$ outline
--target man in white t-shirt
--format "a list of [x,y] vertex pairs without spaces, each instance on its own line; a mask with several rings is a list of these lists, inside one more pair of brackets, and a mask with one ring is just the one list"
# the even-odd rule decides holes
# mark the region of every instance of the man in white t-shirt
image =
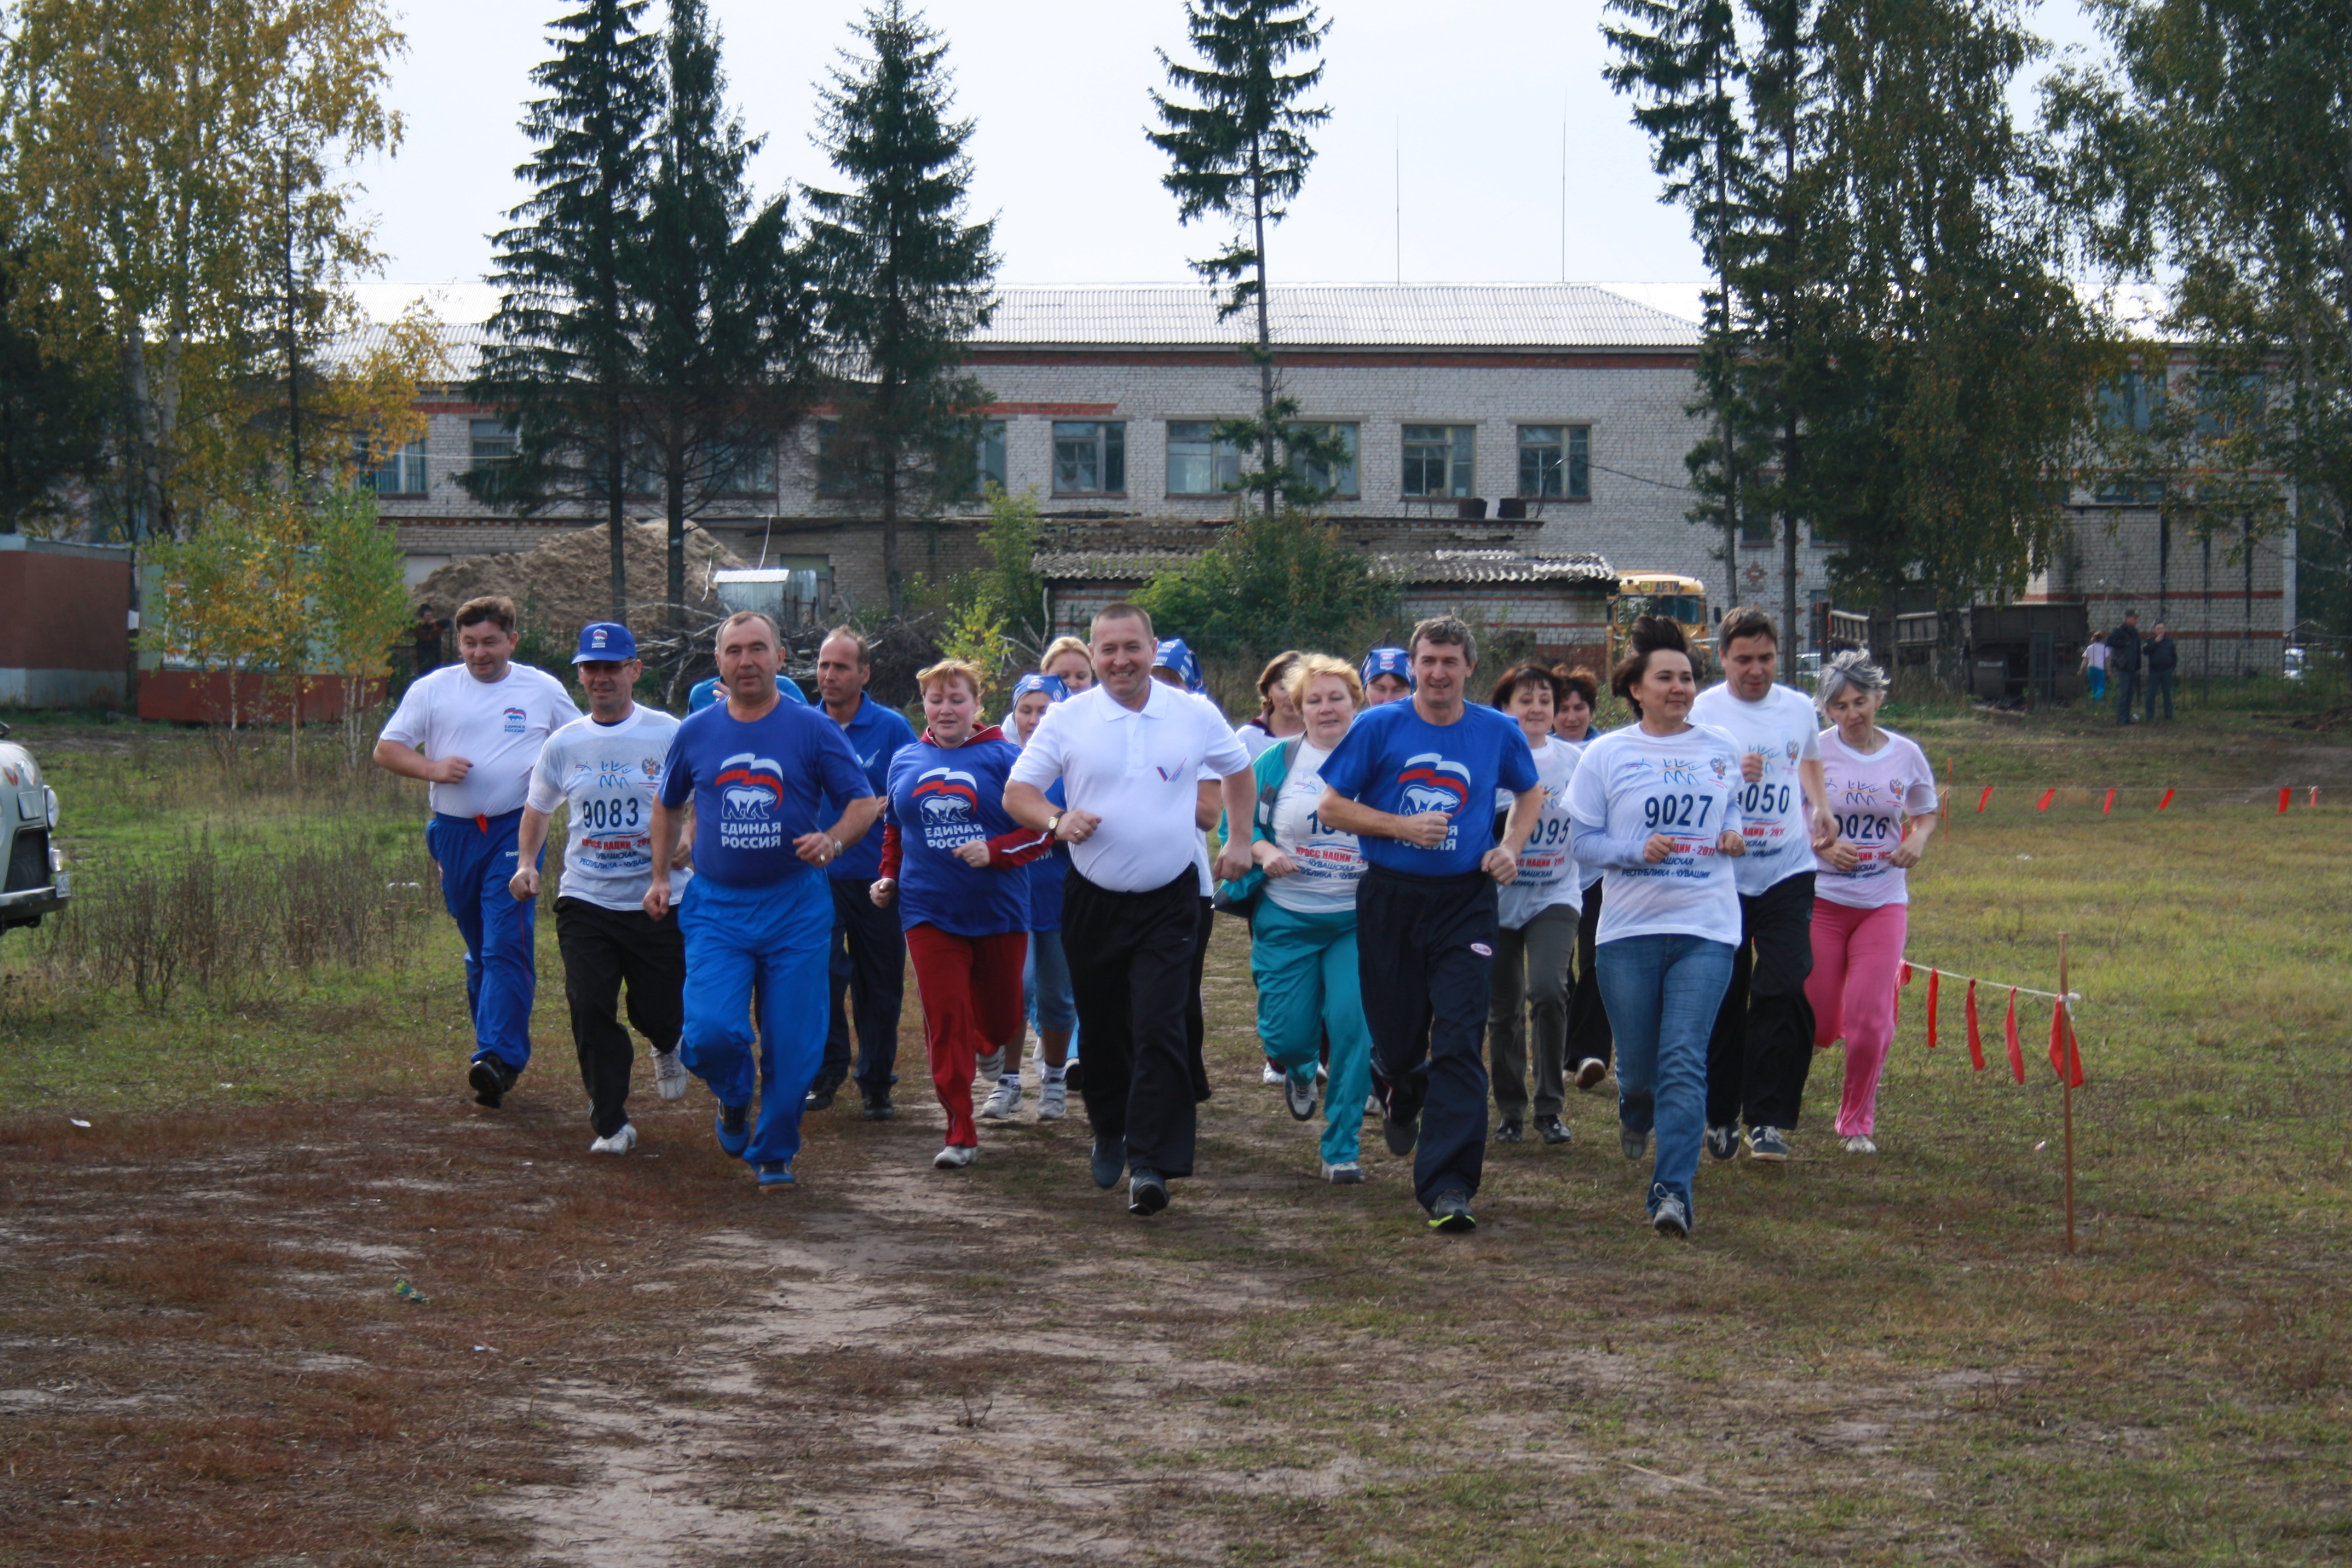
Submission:
[[[1192,1172],[1197,1110],[1184,1005],[1199,931],[1199,784],[1204,766],[1216,775],[1228,820],[1245,824],[1254,809],[1254,780],[1245,749],[1212,706],[1150,679],[1156,647],[1147,613],[1120,602],[1094,617],[1090,648],[1098,685],[1047,711],[1010,773],[1003,804],[1011,817],[1073,847],[1062,928],[1086,1054],[1081,1090],[1094,1131],[1092,1177],[1105,1189],[1130,1172],[1129,1212],[1146,1217],[1167,1206],[1169,1180]],[[1250,866],[1244,835],[1236,835],[1217,858],[1216,875],[1235,879]],[[1043,792],[1059,778],[1069,805],[1056,808]]]
[[[625,1110],[635,1049],[619,1011],[625,981],[627,1020],[652,1043],[656,1085],[666,1100],[683,1098],[689,1076],[676,1053],[682,1025],[686,957],[677,921],[654,920],[643,906],[651,882],[653,807],[678,719],[633,702],[633,690],[642,669],[630,629],[618,622],[595,622],[583,627],[573,666],[591,710],[549,737],[535,765],[519,832],[518,866],[508,884],[514,899],[529,901],[541,891],[539,864],[552,814],[560,805],[569,808],[565,853],[554,906],[573,1041],[591,1110],[592,1153],[626,1154],[638,1140]],[[673,866],[670,900],[675,903],[691,873]]]
[[1811,969],[1815,845],[1835,831],[1826,797],[1818,742],[1820,721],[1807,695],[1777,682],[1777,628],[1766,611],[1750,607],[1727,611],[1718,629],[1717,650],[1727,679],[1700,694],[1690,710],[1690,721],[1728,734],[1741,752],[1744,786],[1740,800],[1746,853],[1734,863],[1743,923],[1730,979],[1709,1044],[1706,1147],[1717,1160],[1736,1157],[1744,1116],[1751,1158],[1773,1162],[1788,1158],[1787,1133],[1796,1126],[1813,1050],[1814,1017],[1804,990]]
[[438,668],[411,684],[374,747],[373,761],[389,771],[429,783],[428,847],[439,871],[444,900],[466,942],[465,968],[476,1043],[467,1079],[478,1104],[497,1109],[530,1059],[530,1017],[535,993],[534,902],[516,903],[507,886],[519,863],[518,835],[530,775],[548,736],[581,716],[560,681],[541,670],[513,663],[515,607],[505,596],[483,596],[461,605],[454,620],[461,664]]

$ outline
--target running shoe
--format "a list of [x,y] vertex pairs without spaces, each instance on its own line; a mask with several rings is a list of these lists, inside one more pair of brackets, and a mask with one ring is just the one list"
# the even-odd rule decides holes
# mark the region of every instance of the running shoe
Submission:
[[1706,1129],[1704,1140],[1706,1152],[1717,1161],[1730,1161],[1738,1155],[1740,1146],[1739,1126],[1736,1123],[1709,1126]]
[[870,1121],[885,1121],[894,1119],[895,1109],[887,1094],[879,1097],[868,1096],[864,1098],[863,1118]]
[[979,1113],[982,1119],[995,1121],[1008,1121],[1015,1116],[1023,1098],[1023,1085],[1017,1077],[1007,1076],[999,1078],[993,1089]]
[[1131,1173],[1128,1208],[1130,1214],[1139,1217],[1148,1217],[1164,1210],[1169,1205],[1169,1194],[1164,1179],[1156,1173],[1145,1168],[1137,1168]]
[[722,1151],[732,1156],[741,1156],[750,1144],[751,1133],[748,1123],[748,1106],[722,1107],[718,1113],[715,1124],[716,1135]]
[[1642,1159],[1647,1152],[1649,1134],[1647,1131],[1637,1131],[1621,1122],[1620,1128],[1621,1152],[1628,1162],[1636,1162]]
[[1090,1173],[1096,1186],[1107,1190],[1116,1186],[1127,1164],[1124,1138],[1113,1139],[1097,1135],[1090,1154]]
[[812,1086],[806,1096],[804,1110],[811,1111],[823,1110],[830,1108],[835,1101],[839,1087],[837,1083],[821,1079]]
[[1317,1080],[1311,1074],[1304,1077],[1284,1074],[1285,1103],[1295,1121],[1305,1121],[1314,1115],[1317,1106]]
[[1365,1179],[1360,1163],[1351,1160],[1337,1163],[1321,1163],[1322,1178],[1333,1184],[1362,1184]]
[[1523,1131],[1521,1124],[1517,1119],[1506,1118],[1499,1122],[1494,1133],[1494,1141],[1499,1143],[1520,1143],[1523,1140]]
[[757,1181],[758,1189],[762,1192],[773,1191],[794,1185],[797,1181],[789,1163],[784,1162],[767,1162],[758,1165]]
[[1381,1113],[1381,1108],[1378,1096],[1373,1094],[1367,1097],[1364,1111],[1365,1117],[1379,1117]]
[[653,1054],[655,1082],[660,1098],[666,1101],[676,1101],[685,1097],[690,1079],[676,1049],[667,1051],[656,1050]]
[[1062,1121],[1066,1115],[1067,1089],[1066,1082],[1060,1079],[1049,1079],[1041,1084],[1037,1118],[1040,1122]]
[[1844,1138],[1842,1148],[1848,1153],[1867,1155],[1875,1154],[1878,1151],[1874,1140],[1866,1135],[1857,1135]]
[[1783,1130],[1772,1127],[1752,1127],[1748,1133],[1748,1149],[1751,1159],[1777,1163],[1790,1159],[1790,1150]]
[[1651,1224],[1658,1235],[1673,1238],[1687,1237],[1690,1228],[1688,1210],[1683,1199],[1670,1193],[1657,1194],[1651,1214]]
[[594,1154],[622,1155],[632,1152],[638,1140],[636,1131],[632,1124],[625,1122],[614,1134],[596,1138],[590,1146],[590,1153]]
[[1417,1113],[1412,1118],[1401,1121],[1389,1117],[1383,1113],[1382,1131],[1386,1145],[1391,1153],[1401,1157],[1412,1153],[1417,1144],[1419,1118]]
[[475,1102],[488,1109],[499,1109],[506,1092],[509,1091],[520,1075],[499,1058],[486,1054],[474,1059],[469,1068],[467,1082],[475,1091]]
[[1429,1205],[1429,1228],[1444,1234],[1462,1234],[1475,1230],[1476,1224],[1468,1193],[1460,1189],[1448,1189],[1435,1195]]
[[1566,1144],[1572,1141],[1572,1132],[1556,1113],[1536,1117],[1536,1127],[1544,1142],[1549,1145]]
[[987,1079],[998,1079],[1003,1070],[1003,1047],[1000,1047],[976,1058],[975,1068],[977,1076]]
[[977,1150],[975,1146],[961,1146],[950,1144],[943,1147],[932,1161],[933,1168],[940,1170],[959,1170],[971,1166],[976,1159]]
[[1269,1059],[1263,1066],[1261,1082],[1265,1085],[1278,1087],[1286,1083],[1286,1076],[1282,1069]]
[[1591,1092],[1606,1076],[1608,1071],[1607,1064],[1598,1058],[1586,1058],[1579,1063],[1575,1075],[1575,1085],[1580,1091]]

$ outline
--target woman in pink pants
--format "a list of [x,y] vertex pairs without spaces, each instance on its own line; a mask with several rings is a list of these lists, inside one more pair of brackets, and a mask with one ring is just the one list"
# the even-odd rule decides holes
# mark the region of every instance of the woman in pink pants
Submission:
[[1908,868],[1917,864],[1936,825],[1937,791],[1930,765],[1915,742],[1878,727],[1875,719],[1885,695],[1885,672],[1861,651],[1838,655],[1822,672],[1816,701],[1834,727],[1819,737],[1827,795],[1837,820],[1837,838],[1818,855],[1811,937],[1814,963],[1805,989],[1816,1020],[1816,1046],[1825,1047],[1843,1037],[1846,1047],[1844,1084],[1835,1128],[1848,1153],[1873,1154],[1876,1092],[1895,1024],[1897,980],[1906,936]]

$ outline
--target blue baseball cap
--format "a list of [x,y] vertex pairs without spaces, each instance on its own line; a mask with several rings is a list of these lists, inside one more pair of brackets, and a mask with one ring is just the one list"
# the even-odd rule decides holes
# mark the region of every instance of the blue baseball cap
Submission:
[[1198,693],[1205,689],[1205,685],[1198,660],[1181,637],[1160,640],[1156,647],[1153,668],[1166,668],[1178,675],[1187,691]]
[[1417,682],[1412,671],[1410,657],[1406,649],[1393,646],[1383,646],[1370,649],[1365,657],[1360,672],[1362,682],[1368,689],[1376,677],[1391,674],[1403,679],[1410,689],[1417,689]]
[[1066,682],[1056,676],[1031,672],[1021,677],[1013,688],[1012,700],[1016,704],[1023,696],[1034,692],[1045,692],[1053,702],[1064,701],[1070,696]]
[[581,630],[578,649],[572,661],[575,665],[600,661],[625,662],[638,658],[633,636],[624,624],[607,621],[587,623]]

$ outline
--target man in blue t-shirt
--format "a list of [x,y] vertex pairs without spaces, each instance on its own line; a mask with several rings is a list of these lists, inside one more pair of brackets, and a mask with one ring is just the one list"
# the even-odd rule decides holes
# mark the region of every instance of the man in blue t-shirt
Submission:
[[[852,1070],[851,1022],[854,1015],[857,1045],[856,1074],[867,1121],[891,1119],[892,1095],[907,950],[898,913],[874,906],[868,888],[880,874],[882,834],[871,834],[827,868],[835,915],[828,952],[829,1017],[824,1061],[809,1096],[808,1110],[827,1109]],[[871,673],[869,651],[864,637],[845,625],[828,633],[818,653],[817,682],[824,712],[840,728],[871,785],[866,795],[886,796],[890,762],[898,751],[917,739],[906,719],[865,693]],[[849,803],[828,796],[824,809],[838,812]]]
[[[1464,689],[1475,666],[1475,637],[1458,618],[1444,616],[1420,622],[1408,642],[1415,684],[1412,700],[1378,705],[1361,713],[1321,768],[1320,817],[1333,830],[1356,834],[1369,866],[1357,892],[1360,983],[1373,1047],[1373,1078],[1389,1148],[1399,1155],[1416,1150],[1415,1193],[1435,1229],[1451,1233],[1475,1228],[1471,1208],[1482,1174],[1488,1080],[1482,1056],[1498,917],[1496,887],[1516,879],[1518,855],[1538,823],[1544,795],[1531,750],[1516,721],[1492,709],[1466,703]],[[1514,796],[1498,844],[1490,806],[1498,787]]]
[[[824,1049],[825,943],[832,928],[832,900],[821,872],[866,835],[881,810],[838,727],[807,706],[785,703],[776,686],[782,643],[772,621],[760,612],[739,612],[721,625],[715,642],[727,699],[682,722],[666,759],[653,820],[653,871],[644,907],[657,921],[668,914],[670,873],[685,803],[695,803],[694,876],[677,909],[686,943],[687,982],[679,1058],[719,1100],[717,1133],[721,1148],[754,1165],[762,1191],[793,1184],[803,1107]],[[849,803],[828,826],[821,804],[828,795]],[[761,1101],[756,1129],[748,1115],[755,1089]],[[750,1016],[756,1000],[759,1022],[756,1056]]]

